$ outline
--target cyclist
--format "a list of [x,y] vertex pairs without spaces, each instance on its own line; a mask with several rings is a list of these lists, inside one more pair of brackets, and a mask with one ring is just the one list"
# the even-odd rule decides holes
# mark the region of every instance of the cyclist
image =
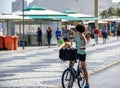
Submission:
[[[86,67],[86,62],[85,64],[86,58],[86,54],[85,50],[86,46],[86,39],[84,35],[85,29],[84,25],[82,24],[77,24],[76,27],[77,34],[76,41],[76,46],[78,50],[77,49],[77,54],[78,58],[80,61],[81,66],[83,71],[85,75],[86,84],[84,88],[89,88],[88,75],[88,73]],[[74,61],[73,63],[75,63]]]

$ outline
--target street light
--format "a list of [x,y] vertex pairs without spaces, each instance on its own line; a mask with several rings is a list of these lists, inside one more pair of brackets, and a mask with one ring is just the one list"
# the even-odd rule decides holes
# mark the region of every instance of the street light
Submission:
[[25,47],[25,40],[24,33],[25,35],[24,30],[24,0],[22,0],[22,6],[23,18],[23,49],[25,49],[24,45]]

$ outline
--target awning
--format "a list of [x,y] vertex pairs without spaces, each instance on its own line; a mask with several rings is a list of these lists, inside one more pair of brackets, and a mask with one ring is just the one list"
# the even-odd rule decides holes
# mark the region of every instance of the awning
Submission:
[[100,20],[102,18],[97,18],[93,16],[85,14],[75,12],[75,11],[70,10],[66,10],[62,12],[69,16],[74,17],[80,18],[78,19],[80,20],[84,20],[82,21],[89,20]]
[[39,15],[41,16],[37,15],[30,15],[32,16],[27,16],[33,19],[47,19],[60,20],[67,20],[71,21],[69,20],[73,21],[71,20],[77,21],[81,20],[80,19],[76,17],[73,17],[65,15],[58,15],[60,16],[56,15],[58,16],[54,15],[49,16],[51,15]]
[[104,21],[120,21],[120,17],[116,16],[111,16],[105,19],[101,19]]
[[[23,18],[23,17],[21,16],[10,14],[3,14],[5,15],[0,15],[0,20],[22,20]],[[28,17],[24,17],[24,18],[25,19],[31,19]]]
[[[60,12],[47,9],[41,7],[35,6],[31,6],[33,7],[28,7],[24,9],[24,16],[34,15],[38,16],[36,15],[65,15],[65,14]],[[22,16],[23,15],[23,11],[15,11],[17,12],[13,12],[12,14],[21,15]]]
[[24,11],[37,10],[47,10],[45,8],[36,6],[31,6],[33,7],[28,7],[24,9]]
[[101,18],[91,17],[83,17],[79,19],[84,20],[90,20],[88,21],[97,20],[101,20]]

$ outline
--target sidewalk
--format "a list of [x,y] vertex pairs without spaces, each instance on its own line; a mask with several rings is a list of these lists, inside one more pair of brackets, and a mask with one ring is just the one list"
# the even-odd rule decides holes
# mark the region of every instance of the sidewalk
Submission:
[[[18,50],[14,51],[0,51],[0,88],[58,88],[59,85],[61,85],[61,77],[62,73],[68,64],[68,62],[66,62],[62,63],[58,56],[59,50],[60,49],[56,46],[51,46],[51,48],[46,47],[48,46],[43,46],[41,47],[37,46],[35,47],[25,47],[25,50],[22,49],[22,47],[19,47]],[[117,41],[116,38],[112,37],[106,44],[102,44],[102,40],[100,38],[100,41],[98,45],[93,46],[91,45],[95,42],[94,41],[93,39],[90,44],[87,45],[87,67],[90,75],[91,74],[92,74],[99,71],[104,69],[114,64],[120,63],[120,41]]]

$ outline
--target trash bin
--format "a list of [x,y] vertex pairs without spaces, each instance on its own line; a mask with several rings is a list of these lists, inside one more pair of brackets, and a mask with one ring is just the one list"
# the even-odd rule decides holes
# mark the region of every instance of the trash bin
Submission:
[[4,48],[4,37],[2,36],[0,36],[0,50],[3,50]]
[[14,37],[12,36],[5,36],[4,38],[5,48],[7,48],[9,50],[14,50]]
[[13,36],[14,40],[14,50],[17,50],[18,46],[18,36]]

